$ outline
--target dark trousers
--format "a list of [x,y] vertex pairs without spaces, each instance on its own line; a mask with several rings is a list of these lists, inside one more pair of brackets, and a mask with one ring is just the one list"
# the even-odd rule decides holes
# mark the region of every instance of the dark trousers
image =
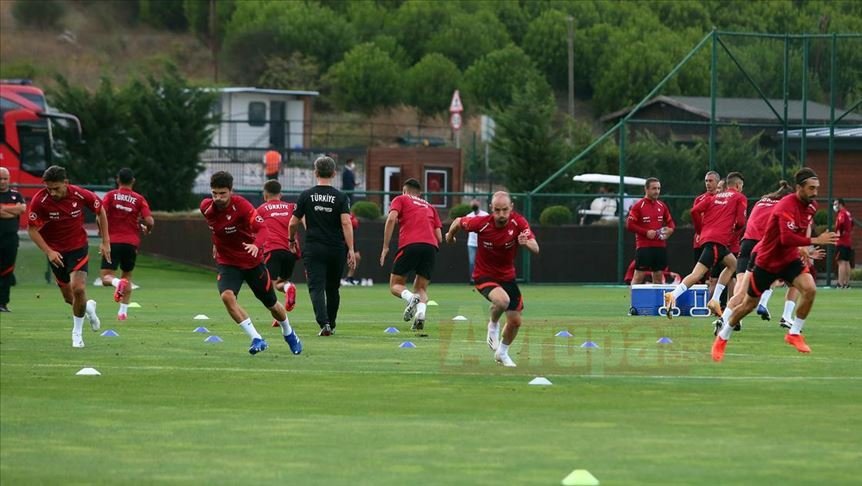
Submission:
[[346,262],[347,251],[346,247],[337,247],[315,244],[311,243],[303,247],[302,251],[303,261],[306,269],[309,292],[318,325],[322,328],[329,323],[331,328],[335,328],[337,315],[340,303],[339,287],[341,278]]
[[4,233],[0,235],[0,305],[8,305],[10,298],[10,287],[15,284],[14,277],[14,269],[19,243],[19,238],[17,233]]

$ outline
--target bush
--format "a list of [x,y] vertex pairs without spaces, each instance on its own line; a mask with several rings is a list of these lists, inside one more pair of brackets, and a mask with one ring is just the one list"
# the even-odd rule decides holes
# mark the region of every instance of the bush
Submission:
[[46,30],[58,27],[60,20],[65,14],[66,10],[66,6],[58,0],[43,0],[39,1],[27,0],[17,0],[12,8],[12,14],[14,18],[24,26]]
[[356,217],[361,219],[372,220],[378,219],[381,215],[380,207],[376,203],[369,201],[358,201],[352,205],[351,210]]
[[466,203],[462,203],[454,206],[450,209],[448,214],[450,219],[453,220],[459,217],[465,216],[472,211],[472,206]]
[[828,214],[826,209],[820,209],[815,213],[814,217],[814,221],[815,225],[819,226],[823,226],[827,225]]
[[559,205],[551,206],[544,209],[540,215],[539,222],[543,225],[557,226],[570,223],[572,219],[572,212],[568,207]]

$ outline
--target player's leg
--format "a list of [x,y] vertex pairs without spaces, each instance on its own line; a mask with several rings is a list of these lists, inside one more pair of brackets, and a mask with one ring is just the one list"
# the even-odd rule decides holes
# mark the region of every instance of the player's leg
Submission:
[[[673,314],[672,310],[676,305],[676,299],[686,291],[691,286],[697,283],[706,273],[711,268],[699,261],[694,267],[691,273],[684,278],[682,282],[675,287],[672,292],[666,292],[664,295],[664,306],[667,310],[666,315],[668,319],[672,319]],[[707,249],[704,247],[703,253],[707,254]]]
[[478,278],[476,288],[490,303],[489,309],[490,317],[488,324],[487,339],[488,344],[491,349],[496,351],[499,346],[500,327],[499,322],[500,318],[509,306],[510,302],[509,296],[499,283],[486,279]]
[[714,315],[720,316],[722,313],[720,300],[723,292],[736,272],[736,258],[732,253],[728,252],[726,248],[720,245],[715,245],[716,253],[724,267],[719,276],[710,300],[707,305]]
[[319,335],[324,336],[328,336],[332,333],[328,325],[330,324],[326,305],[326,284],[327,268],[325,254],[325,246],[309,246],[303,251],[303,261],[306,269],[308,290],[316,320],[321,330]]
[[279,301],[273,284],[269,272],[264,264],[261,264],[252,269],[244,271],[244,279],[256,297],[270,312],[277,325],[281,329],[283,338],[288,344],[293,354],[300,354],[302,350],[302,344],[295,332],[291,326],[285,308]]
[[714,361],[722,361],[726,346],[734,327],[747,315],[755,308],[762,292],[760,288],[769,288],[777,276],[755,266],[753,270],[748,276],[746,280],[748,283],[748,289],[741,302],[732,307],[728,305],[723,314],[723,323],[721,328],[718,332],[712,346],[712,357]]
[[420,296],[406,288],[406,278],[409,273],[416,270],[418,263],[418,256],[416,253],[417,245],[411,244],[398,251],[393,262],[390,277],[390,291],[394,296],[399,297],[405,301],[406,305],[402,317],[405,322],[412,320],[416,313],[416,309],[420,302]]
[[416,266],[416,276],[414,282],[414,293],[419,295],[419,302],[416,308],[416,319],[413,326],[414,330],[422,330],[424,327],[424,322],[426,318],[426,313],[428,298],[427,290],[431,280],[436,262],[437,249],[430,245],[418,245],[417,250],[420,254]]
[[[637,248],[635,256],[635,267],[631,283],[631,285],[636,285],[643,284],[647,274],[653,270],[651,261],[650,260],[650,256],[646,248]],[[652,283],[657,283],[654,279]]]
[[339,291],[341,274],[343,276],[347,258],[347,253],[346,249],[332,249],[327,265],[325,290],[327,314],[329,321],[330,329],[333,333],[337,325],[337,318],[340,306],[340,295]]
[[250,317],[243,307],[239,305],[237,297],[245,277],[243,270],[229,265],[219,265],[218,269],[219,273],[217,284],[221,299],[229,315],[234,321],[247,335],[252,341],[249,350],[249,354],[256,354],[266,349],[267,345],[254,326]]
[[519,288],[515,282],[505,282],[501,288],[505,291],[508,297],[509,303],[506,309],[506,324],[502,333],[502,339],[495,354],[495,360],[504,366],[509,367],[516,367],[514,361],[510,358],[508,353],[509,347],[514,341],[517,335],[521,325],[521,315],[523,308],[523,303]]
[[807,318],[813,306],[816,294],[816,283],[810,273],[806,270],[801,262],[797,261],[788,266],[788,267],[782,275],[799,293],[799,298],[796,309],[796,316],[788,332],[785,336],[785,342],[795,347],[799,352],[808,353],[811,351],[801,334]]
[[117,319],[122,321],[127,319],[129,304],[131,302],[132,290],[132,282],[133,272],[136,265],[137,248],[131,245],[121,245],[125,248],[121,249],[120,253],[115,256],[112,251],[113,259],[118,260],[122,275],[116,287],[114,298],[120,303],[117,315]]
[[791,286],[788,286],[785,298],[784,308],[780,322],[780,326],[789,330],[795,320],[794,313],[799,296],[799,291],[795,288]]
[[837,253],[838,271],[838,287],[841,288],[849,287],[849,280],[851,271],[851,267],[850,263],[852,250],[850,247],[839,246],[836,247],[838,254]]
[[5,235],[0,240],[0,312],[9,312],[8,306],[10,299],[11,287],[13,283],[15,265],[19,243],[19,239],[17,233]]

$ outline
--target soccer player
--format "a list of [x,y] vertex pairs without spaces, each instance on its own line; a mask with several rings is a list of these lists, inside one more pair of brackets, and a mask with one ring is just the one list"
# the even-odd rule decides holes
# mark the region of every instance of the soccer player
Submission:
[[[693,246],[694,252],[694,262],[697,263],[702,255],[702,243],[700,238],[700,234],[703,228],[703,213],[691,211],[691,217],[694,230]],[[714,195],[717,191],[718,184],[721,179],[719,174],[715,171],[708,171],[704,177],[705,192],[694,199],[693,208],[705,198]]]
[[[437,210],[421,197],[421,186],[417,179],[406,179],[402,187],[402,194],[392,200],[384,229],[383,243],[380,259],[380,266],[384,265],[389,250],[390,242],[396,223],[399,228],[398,247],[390,275],[390,290],[393,295],[401,298],[408,303],[403,314],[404,321],[409,321],[415,317],[412,327],[413,331],[420,331],[424,329],[428,299],[427,290],[434,268],[439,245],[442,240],[441,222]],[[410,272],[416,272],[412,292],[406,288],[406,279]]]
[[20,215],[27,209],[23,196],[10,188],[10,172],[5,167],[0,167],[0,312],[9,312],[8,305],[10,298],[10,289],[14,282],[14,270],[19,243],[18,226]]
[[272,316],[279,324],[283,337],[293,354],[301,354],[302,343],[290,325],[284,306],[277,299],[267,268],[262,262],[262,252],[254,243],[254,234],[263,226],[263,219],[246,199],[233,193],[233,176],[227,172],[219,170],[210,177],[211,196],[200,203],[200,210],[207,222],[212,233],[213,255],[218,265],[217,288],[229,315],[252,340],[249,353],[253,355],[266,350],[268,345],[255,328],[249,315],[238,303],[237,296],[245,281],[256,297],[270,312]]
[[[118,320],[123,321],[127,319],[128,309],[132,291],[132,273],[135,267],[137,252],[140,242],[140,231],[150,234],[154,226],[154,222],[148,203],[144,197],[132,190],[135,180],[133,171],[128,168],[123,168],[118,171],[116,178],[118,188],[107,193],[102,201],[108,219],[111,244],[111,262],[103,256],[101,264],[101,278],[103,285],[115,287],[114,300],[120,303],[117,315]],[[122,271],[121,278],[117,278],[115,272],[119,266]]]
[[691,273],[671,292],[665,293],[664,300],[667,318],[672,319],[672,310],[678,297],[684,293],[689,287],[697,282],[718,262],[723,262],[726,268],[722,271],[712,297],[706,305],[714,315],[721,315],[720,296],[736,269],[736,258],[728,249],[737,231],[745,225],[745,215],[747,200],[741,192],[744,182],[741,173],[731,171],[726,180],[727,190],[704,198],[692,210],[692,214],[703,213],[703,227],[701,238],[703,248],[701,258],[695,265]]
[[663,282],[663,272],[667,266],[667,245],[666,241],[674,232],[675,224],[666,204],[658,199],[661,192],[661,183],[657,178],[651,177],[645,181],[645,197],[633,205],[630,210],[626,222],[626,229],[636,234],[636,265],[632,285],[643,283],[647,272],[652,273],[652,282],[658,284]]
[[[483,217],[455,218],[446,235],[447,243],[454,243],[456,234],[459,229],[478,233],[479,243],[475,268],[472,276],[476,284],[476,288],[485,298],[491,302],[487,336],[488,345],[493,350],[496,362],[506,367],[515,367],[516,365],[507,352],[515,339],[522,321],[523,299],[519,288],[515,280],[516,275],[514,261],[519,246],[523,246],[535,254],[539,254],[539,246],[525,218],[513,210],[513,205],[509,194],[501,191],[493,195],[491,205],[491,215]],[[499,318],[506,313],[506,324],[500,342]]]
[[852,267],[853,253],[851,239],[853,224],[852,214],[847,209],[844,200],[840,198],[833,202],[833,208],[836,212],[835,227],[835,232],[840,235],[836,245],[837,252],[838,272],[838,280],[837,284],[838,288],[849,288],[849,281]]
[[65,168],[51,165],[43,174],[44,187],[31,200],[28,210],[28,230],[31,240],[46,254],[65,302],[72,306],[73,315],[72,346],[76,348],[84,348],[82,331],[85,316],[89,319],[91,327],[94,331],[100,330],[100,320],[96,313],[96,300],[87,300],[86,289],[89,256],[87,234],[84,225],[84,208],[88,209],[97,215],[101,239],[100,252],[107,261],[111,262],[111,249],[107,216],[98,197],[88,190],[69,184]]
[[317,185],[302,192],[298,198],[297,205],[289,224],[289,242],[293,250],[297,248],[296,237],[297,231],[304,218],[306,230],[303,258],[308,280],[308,287],[316,320],[320,328],[319,336],[330,336],[334,332],[340,303],[339,284],[346,260],[349,267],[355,267],[355,260],[353,230],[350,220],[350,208],[347,196],[332,186],[332,180],[335,174],[335,161],[329,156],[320,156],[314,162],[314,169]]
[[768,289],[775,280],[782,279],[801,293],[796,311],[797,317],[785,337],[785,342],[795,347],[799,352],[807,353],[811,351],[801,334],[804,324],[813,304],[816,293],[816,284],[800,257],[799,247],[814,244],[835,244],[838,238],[836,233],[827,231],[814,238],[806,235],[817,209],[815,199],[818,193],[819,181],[816,174],[812,169],[805,167],[795,173],[796,193],[783,198],[775,205],[766,225],[763,237],[753,250],[756,255],[753,269],[749,278],[748,291],[743,301],[725,313],[726,319],[712,346],[712,357],[714,361],[722,361],[732,326],[755,308],[763,290]]
[[[341,282],[341,286],[353,286],[360,285],[361,281],[355,277],[362,259],[360,251],[356,250],[354,251],[355,265],[348,268],[346,276]],[[350,214],[350,220],[354,234],[355,235],[359,227],[360,223],[358,219],[352,211]]]
[[[263,259],[271,278],[275,278],[275,290],[285,293],[285,309],[288,313],[294,309],[296,302],[296,286],[290,281],[296,262],[301,256],[298,244],[295,252],[291,251],[288,243],[289,233],[288,229],[290,220],[296,208],[296,204],[281,201],[281,184],[275,179],[267,181],[264,185],[263,192],[264,201],[257,209],[257,213],[263,220],[263,226],[257,233],[255,242],[258,247],[263,249]],[[275,320],[272,327],[278,327],[279,323]]]

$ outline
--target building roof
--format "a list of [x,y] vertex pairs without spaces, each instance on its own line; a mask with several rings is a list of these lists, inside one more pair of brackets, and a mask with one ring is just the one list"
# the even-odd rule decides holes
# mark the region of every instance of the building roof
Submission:
[[[857,127],[841,128],[835,128],[834,133],[834,137],[837,139],[862,139],[862,126]],[[806,130],[806,138],[821,139],[828,139],[830,135],[830,129],[828,128],[815,128]],[[802,129],[787,130],[788,138],[802,138]],[[778,137],[783,136],[783,131],[777,132]]]
[[253,93],[277,95],[304,96],[319,96],[319,91],[295,90],[286,90],[262,88],[250,87],[225,87],[223,88],[214,88],[214,90],[222,93],[226,93],[230,94],[235,93]]
[[[779,122],[764,100],[760,98],[716,98],[716,118],[720,121],[728,121],[741,120],[763,122]],[[658,96],[644,104],[639,111],[654,104],[659,103],[667,104],[709,120],[711,111],[711,99],[707,97],[669,96]],[[828,122],[830,118],[830,106],[808,100],[807,107],[807,121],[812,122]],[[801,122],[803,104],[801,100],[788,100],[788,119],[797,122]],[[602,122],[614,121],[628,114],[633,107],[628,107],[601,117]],[[768,99],[779,115],[783,115],[783,107],[784,101],[780,99]],[[847,115],[842,120],[843,124],[851,121],[862,122],[862,115],[852,113]],[[845,110],[835,107],[835,118],[840,117]]]

